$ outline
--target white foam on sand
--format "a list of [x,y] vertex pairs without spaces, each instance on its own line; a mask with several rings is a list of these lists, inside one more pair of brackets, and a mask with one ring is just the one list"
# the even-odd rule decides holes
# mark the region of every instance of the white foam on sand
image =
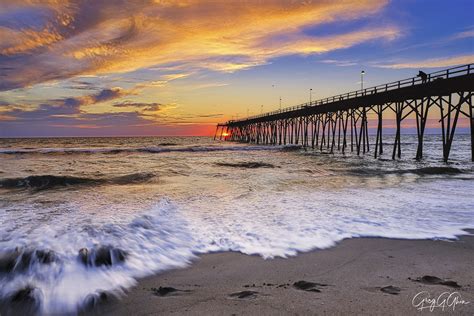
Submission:
[[[154,209],[136,218],[128,224],[110,224],[95,228],[79,225],[74,228],[70,227],[65,231],[60,223],[41,225],[29,230],[28,233],[16,231],[9,234],[7,242],[3,242],[6,251],[15,251],[16,246],[23,250],[52,250],[56,259],[46,264],[33,260],[26,269],[16,269],[3,277],[0,296],[4,298],[10,297],[22,289],[29,287],[35,288],[35,296],[39,304],[39,310],[45,314],[73,312],[102,292],[111,292],[119,296],[123,289],[133,286],[138,278],[167,269],[186,266],[194,256],[190,247],[191,238],[186,232],[186,223],[176,216],[175,207],[163,199]],[[81,248],[93,249],[101,246],[108,246],[125,251],[127,255],[124,262],[116,262],[112,265],[88,266],[79,260],[78,253]],[[5,234],[2,239],[7,240]]]
[[[406,184],[403,188],[362,190],[348,189],[335,192],[299,192],[292,194],[274,194],[257,195],[250,199],[232,200],[218,212],[219,216],[214,216],[215,211],[209,209],[188,220],[193,223],[190,227],[198,243],[195,247],[201,252],[218,251],[237,251],[247,254],[257,254],[269,259],[276,256],[285,257],[295,255],[299,252],[327,248],[346,238],[355,237],[378,237],[412,239],[454,238],[468,233],[463,228],[474,227],[474,203],[470,202],[469,189],[465,188],[454,195],[441,193],[453,192],[459,183],[443,183],[443,188],[436,182]],[[470,182],[463,185],[473,186]],[[202,209],[206,208],[203,201]],[[193,216],[190,211],[188,218]]]
[[[74,312],[94,296],[103,291],[120,295],[123,289],[133,286],[138,278],[165,270],[190,264],[196,254],[220,251],[236,251],[248,254],[257,254],[265,258],[294,256],[299,252],[327,248],[346,238],[364,236],[413,239],[452,238],[466,233],[463,228],[474,227],[473,205],[466,204],[470,199],[467,189],[454,195],[440,195],[442,190],[454,190],[459,182],[444,183],[442,188],[436,181],[422,183],[412,183],[399,188],[368,190],[346,189],[333,192],[313,192],[307,191],[282,194],[277,192],[251,195],[246,198],[224,198],[217,204],[204,195],[192,201],[174,201],[162,199],[150,210],[146,211],[127,223],[113,223],[97,226],[78,224],[65,227],[64,223],[51,221],[31,227],[27,231],[17,230],[1,233],[3,248],[12,250],[16,248],[53,250],[58,259],[49,264],[33,262],[26,271],[9,273],[2,281],[0,295],[5,298],[28,286],[34,287],[42,313],[55,313]],[[85,247],[91,249],[98,246],[110,246],[127,252],[126,260],[110,266],[85,266],[78,258],[78,250]],[[471,181],[464,184],[472,188]]]

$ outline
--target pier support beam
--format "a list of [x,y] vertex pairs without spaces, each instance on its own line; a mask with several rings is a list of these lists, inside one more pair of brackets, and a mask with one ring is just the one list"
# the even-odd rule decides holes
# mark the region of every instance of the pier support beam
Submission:
[[470,126],[471,142],[471,161],[474,162],[474,106],[472,98],[472,92],[469,98],[468,97],[469,111]]
[[427,98],[426,105],[423,98],[419,105],[416,99],[415,101],[415,105],[416,121],[417,129],[418,143],[416,155],[415,159],[420,161],[423,157],[423,141],[424,135],[427,119],[429,109],[432,103],[431,97]]
[[[401,130],[403,120],[408,117],[415,120],[418,139],[415,158],[419,160],[423,158],[424,142],[424,135],[428,120],[428,115],[432,107],[439,108],[442,137],[443,161],[448,162],[460,114],[469,119],[471,142],[471,159],[474,163],[474,107],[473,103],[474,81],[473,64],[431,73],[428,78],[434,79],[424,83],[417,77],[366,89],[362,94],[358,91],[320,100],[316,102],[302,104],[282,111],[276,111],[240,120],[231,120],[217,125],[213,139],[272,145],[300,144],[305,148],[310,147],[334,153],[335,149],[344,152],[348,149],[348,128],[350,128],[350,152],[357,151],[357,155],[370,151],[370,141],[368,129],[368,117],[374,112],[377,118],[377,133],[375,139],[374,159],[383,154],[383,130],[385,125],[383,112],[388,108],[395,112],[396,133],[393,146],[392,159],[401,158]],[[461,120],[459,124],[466,122]]]
[[347,140],[346,135],[347,137],[347,131],[349,116],[350,116],[348,111],[345,112],[345,117],[343,125],[342,124],[343,130],[343,140],[342,149],[342,153],[345,154],[345,150],[347,146]]
[[374,158],[377,158],[377,155],[382,155],[383,153],[382,133],[383,125],[383,110],[384,110],[382,105],[377,105],[376,108],[375,112],[377,115],[378,120],[377,129],[376,142],[375,147]]
[[401,158],[401,124],[403,116],[404,104],[404,102],[395,102],[393,109],[395,113],[396,117],[396,131],[394,144],[392,156],[392,159],[395,160],[395,157]]
[[[461,112],[461,107],[467,100],[471,98],[471,93],[459,92],[459,101],[455,106],[452,102],[452,97],[451,93],[445,101],[443,97],[439,97],[439,103],[438,105],[440,109],[441,119],[443,147],[443,158],[444,162],[448,162],[449,157],[452,144],[460,112]],[[444,111],[443,102],[447,102],[447,109],[445,114]]]

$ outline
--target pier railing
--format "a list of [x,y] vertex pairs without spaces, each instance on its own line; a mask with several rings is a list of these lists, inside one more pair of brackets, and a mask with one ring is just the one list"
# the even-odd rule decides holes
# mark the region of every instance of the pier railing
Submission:
[[294,111],[310,107],[318,106],[338,101],[350,99],[389,91],[427,83],[437,80],[445,79],[474,73],[474,64],[468,64],[426,74],[427,76],[426,80],[425,80],[418,76],[389,83],[353,91],[346,93],[309,102],[290,107],[288,107],[258,115],[252,116],[239,120],[229,120],[226,124],[250,120],[287,112]]

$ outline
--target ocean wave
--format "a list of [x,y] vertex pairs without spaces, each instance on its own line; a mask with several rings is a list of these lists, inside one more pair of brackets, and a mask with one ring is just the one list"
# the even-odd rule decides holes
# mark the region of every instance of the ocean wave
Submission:
[[433,167],[426,167],[406,169],[402,169],[390,170],[382,169],[360,168],[355,168],[346,170],[345,173],[353,175],[372,176],[398,175],[413,174],[421,176],[438,175],[457,175],[469,172],[467,171],[452,167]]
[[122,185],[145,182],[156,176],[152,173],[134,173],[132,174],[110,178],[91,178],[71,176],[43,175],[37,175],[20,178],[14,178],[0,179],[0,188],[11,189],[23,189],[46,190],[61,187],[80,186],[110,184],[115,184]]
[[57,226],[39,227],[26,233],[13,232],[10,241],[1,249],[0,257],[0,314],[10,315],[23,314],[33,315],[42,314],[75,314],[79,311],[85,311],[103,298],[119,297],[124,294],[124,290],[136,284],[136,279],[159,271],[186,266],[195,257],[189,246],[193,243],[186,231],[186,222],[179,216],[175,207],[166,200],[162,200],[149,212],[139,215],[132,220],[121,224],[107,224],[94,226],[94,234],[79,224],[76,230],[63,231],[61,223]]
[[268,150],[279,151],[292,151],[301,149],[301,146],[295,145],[267,146],[252,145],[244,146],[179,146],[173,143],[163,143],[158,146],[142,147],[115,147],[111,148],[107,147],[101,148],[52,148],[18,149],[0,148],[0,154],[11,155],[30,155],[34,154],[41,155],[49,155],[88,154],[109,154],[132,153],[150,153],[155,154],[159,153],[180,152],[206,152],[229,151],[264,151]]
[[247,169],[266,168],[274,168],[276,167],[272,164],[261,162],[239,162],[235,163],[223,162],[217,162],[216,165],[219,166],[223,167],[240,168]]
[[[447,206],[452,206],[460,197],[442,198],[438,208],[416,210],[415,206],[426,200],[435,200],[439,193],[432,187],[428,186],[425,194],[421,199],[414,190],[406,190],[403,207],[394,197],[401,196],[400,191],[373,190],[362,193],[356,189],[338,193],[337,201],[314,199],[315,192],[292,194],[273,193],[253,199],[249,198],[232,200],[222,211],[205,199],[198,205],[186,202],[175,203],[168,199],[162,199],[151,209],[124,221],[107,222],[100,225],[74,223],[64,230],[64,222],[39,224],[27,230],[4,232],[2,237],[5,241],[0,256],[0,283],[5,286],[0,287],[0,313],[8,314],[8,306],[17,303],[30,308],[35,314],[73,313],[84,310],[100,301],[102,297],[122,296],[126,289],[136,284],[137,279],[160,271],[186,266],[199,254],[220,251],[234,251],[266,258],[294,256],[300,252],[331,247],[343,239],[362,236],[377,237],[422,239],[431,238],[454,238],[458,235],[469,234],[461,229],[472,226],[473,221],[469,208],[459,210],[455,207],[446,213]],[[372,201],[366,205],[359,201]],[[266,212],[260,211],[261,207],[265,207]],[[413,220],[417,217],[424,220]]]
[[15,250],[3,253],[0,253],[0,273],[21,272],[26,270],[30,267],[35,264],[49,264],[56,260],[56,256],[54,252],[50,250],[36,249],[26,249],[16,248]]

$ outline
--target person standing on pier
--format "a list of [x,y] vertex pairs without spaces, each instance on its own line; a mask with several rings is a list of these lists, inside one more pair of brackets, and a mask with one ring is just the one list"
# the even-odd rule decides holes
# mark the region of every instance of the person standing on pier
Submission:
[[424,72],[420,70],[418,75],[416,76],[419,77],[420,77],[422,81],[422,83],[426,83],[427,81],[428,75]]

